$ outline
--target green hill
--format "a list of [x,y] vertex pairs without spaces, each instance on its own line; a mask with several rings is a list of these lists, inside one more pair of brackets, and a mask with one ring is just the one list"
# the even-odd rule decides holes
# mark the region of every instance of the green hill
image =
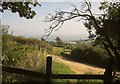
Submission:
[[[28,38],[16,36],[11,35],[7,34],[6,34],[2,36],[2,61],[3,65],[9,66],[11,67],[20,68],[28,70],[36,71],[40,72],[45,73],[45,69],[46,57],[48,53],[49,55],[52,51],[53,46],[52,46],[47,42],[33,38]],[[32,82],[39,82],[43,81],[43,80],[31,77],[20,75],[12,74],[4,72],[3,71],[3,76],[2,81],[5,82],[29,82],[27,81]],[[65,73],[75,73],[68,68],[68,67],[63,64],[55,62],[54,61],[53,59],[53,65],[52,70],[54,74],[55,72],[55,74],[64,72]],[[64,82],[66,81],[65,79]]]

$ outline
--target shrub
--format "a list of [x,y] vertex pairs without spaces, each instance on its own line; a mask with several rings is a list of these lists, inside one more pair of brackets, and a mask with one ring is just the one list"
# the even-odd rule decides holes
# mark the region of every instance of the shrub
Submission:
[[[28,70],[36,71],[40,72],[45,73],[46,70],[45,69],[46,56],[45,55],[44,49],[39,50],[33,43],[33,45],[29,44],[30,43],[28,42],[34,43],[35,41],[35,39],[27,39],[23,37],[20,37],[8,35],[4,35],[3,38],[3,48],[2,46],[3,50],[2,52],[3,54],[2,58],[3,64],[4,65],[16,68],[20,68]],[[12,84],[12,83],[21,82],[43,82],[44,80],[37,78],[27,76],[19,75],[3,72],[2,75],[3,75],[2,80],[4,82],[8,82]],[[60,73],[75,73],[68,68],[68,67],[63,64],[55,62],[54,60],[53,63],[53,73],[57,74]],[[56,48],[55,51],[54,51],[55,53],[60,50],[63,50],[60,48]],[[66,82],[66,80],[57,80],[54,82],[58,82],[58,81],[62,82]],[[48,52],[49,51],[46,51],[46,55]],[[43,45],[44,45],[44,43],[40,43]],[[59,50],[56,51],[56,49],[57,49]],[[23,43],[21,43],[22,40]],[[20,42],[18,42],[19,40]],[[28,43],[26,43],[27,41]],[[46,44],[45,46],[47,46]],[[18,40],[15,40],[16,39]]]
[[[18,42],[13,40],[13,39],[18,38],[16,36],[6,35],[3,36],[2,51],[2,61],[3,65],[9,66],[12,67],[25,69],[29,70],[43,72],[44,74],[45,68],[45,58],[46,58],[43,53],[43,51],[40,52],[34,45],[27,44],[23,44],[19,43]],[[30,82],[38,81],[40,82],[41,80],[31,77],[21,75],[17,75],[3,72],[2,75],[3,73],[3,80],[1,81],[6,82],[27,82],[30,81],[28,82],[32,81]],[[33,41],[34,43],[34,40]]]
[[104,64],[105,66],[105,62],[106,52],[104,51],[101,50],[103,49],[96,47],[94,47],[94,48],[90,46],[78,46],[78,47],[72,50],[71,55],[70,57],[72,57],[70,58],[76,61],[86,63],[92,65],[98,66],[101,67],[105,67]]

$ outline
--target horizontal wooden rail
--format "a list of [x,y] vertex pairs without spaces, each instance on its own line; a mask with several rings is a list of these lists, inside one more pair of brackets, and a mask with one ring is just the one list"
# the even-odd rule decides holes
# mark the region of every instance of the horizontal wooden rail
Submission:
[[[104,79],[104,75],[96,74],[94,75],[93,73],[92,75],[86,74],[53,74],[51,75],[52,79],[99,79],[103,80]],[[19,74],[24,75],[36,77],[46,79],[47,77],[47,75],[43,73],[32,71],[26,70],[15,68],[8,67],[6,66],[2,66],[2,71],[8,72],[11,73]]]
[[92,74],[90,75],[88,74],[53,74],[52,77],[54,79],[99,79],[103,80],[104,79],[104,75],[100,75],[99,73],[99,75],[95,74],[96,75]]
[[9,72],[9,73],[13,73],[23,75],[35,77],[46,79],[47,78],[46,74],[38,72],[26,70],[22,69],[9,67],[2,65],[2,71]]
[[112,84],[112,66],[110,62],[112,61],[110,61],[108,62],[109,66],[107,66],[107,67],[104,74],[52,74],[51,70],[52,72],[52,57],[48,56],[50,57],[47,57],[46,68],[46,73],[45,74],[43,73],[33,71],[25,70],[17,68],[8,67],[3,65],[1,65],[0,66],[2,66],[2,71],[9,72],[9,73],[13,73],[23,75],[29,76],[36,77],[44,79],[46,79],[46,84],[51,84],[51,80],[54,79],[99,79],[104,81],[104,84]]

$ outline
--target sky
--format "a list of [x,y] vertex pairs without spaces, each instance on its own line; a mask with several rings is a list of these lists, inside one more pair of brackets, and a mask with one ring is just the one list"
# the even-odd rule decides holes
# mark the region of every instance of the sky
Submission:
[[[37,37],[42,37],[45,33],[45,29],[49,27],[50,25],[51,24],[44,21],[44,20],[47,14],[54,14],[56,10],[62,10],[69,11],[74,8],[67,2],[40,2],[41,6],[39,7],[34,8],[35,12],[36,10],[37,15],[32,19],[28,19],[28,20],[24,18],[20,18],[18,14],[16,13],[12,13],[9,11],[5,11],[2,15],[2,24],[7,25],[11,26],[10,27],[9,31],[13,31],[13,34],[19,36]],[[87,39],[88,35],[88,33],[82,22],[77,22],[76,20],[73,20],[65,22],[61,28],[57,31],[52,32],[52,33],[48,38],[48,40],[54,40],[57,36],[66,41],[69,40],[74,40]],[[93,11],[97,13],[98,12],[96,8],[98,8],[98,4],[100,3],[96,2],[93,4],[94,8],[93,6]],[[79,3],[77,3],[78,8],[79,7]]]

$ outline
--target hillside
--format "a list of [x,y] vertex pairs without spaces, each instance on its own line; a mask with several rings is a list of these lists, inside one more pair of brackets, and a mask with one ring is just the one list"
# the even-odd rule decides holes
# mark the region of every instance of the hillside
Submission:
[[[47,42],[32,38],[19,37],[17,36],[9,35],[5,34],[7,35],[3,35],[3,42],[2,47],[3,45],[2,50],[3,50],[2,53],[2,61],[3,65],[4,65],[16,68],[20,68],[28,70],[36,71],[40,72],[45,73],[46,70],[45,69],[46,60],[47,54],[50,54],[51,52],[52,46],[48,43]],[[3,71],[3,76],[2,81],[5,82],[14,82],[12,83],[17,82],[41,82],[44,80],[31,77],[18,75],[17,75],[4,72]],[[58,63],[53,60],[53,68],[52,66],[53,72],[51,72],[56,74],[60,73],[74,73],[69,67],[64,65],[65,64],[59,63]],[[55,81],[59,81],[64,82],[68,80],[53,80]],[[40,49],[37,47],[40,46]]]

